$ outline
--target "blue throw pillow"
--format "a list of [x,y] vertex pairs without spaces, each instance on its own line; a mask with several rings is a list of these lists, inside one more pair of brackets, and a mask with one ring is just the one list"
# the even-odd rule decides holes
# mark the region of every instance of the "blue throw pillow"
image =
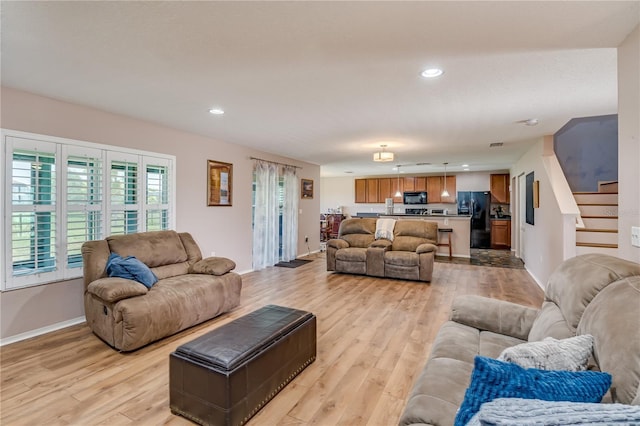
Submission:
[[525,369],[517,365],[476,355],[470,385],[466,391],[464,400],[455,418],[455,426],[464,426],[479,410],[482,404],[498,398],[514,398],[537,399],[549,401],[599,402],[610,387],[612,378],[610,374],[601,372],[587,371],[572,372],[566,371],[552,371],[533,369]]
[[154,273],[143,263],[131,255],[123,258],[115,253],[111,253],[106,266],[106,270],[109,277],[116,277],[134,280],[143,284],[148,288],[151,288],[158,280]]

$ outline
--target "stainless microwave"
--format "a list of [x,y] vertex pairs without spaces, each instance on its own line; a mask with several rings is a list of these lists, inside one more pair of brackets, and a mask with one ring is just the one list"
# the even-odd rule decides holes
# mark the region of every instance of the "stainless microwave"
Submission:
[[403,192],[403,204],[408,205],[427,204],[427,191],[418,191],[414,192]]

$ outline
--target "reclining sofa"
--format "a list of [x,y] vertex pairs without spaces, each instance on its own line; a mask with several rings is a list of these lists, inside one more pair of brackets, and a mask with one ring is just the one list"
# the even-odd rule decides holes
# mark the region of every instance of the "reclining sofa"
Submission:
[[430,282],[432,278],[434,259],[437,248],[437,222],[418,220],[399,220],[395,222],[392,241],[384,238],[375,239],[377,218],[344,219],[340,225],[338,238],[327,241],[327,270],[345,273]]
[[[111,346],[122,351],[131,351],[227,312],[239,305],[242,283],[240,275],[231,271],[235,266],[234,262],[226,258],[214,257],[203,259],[200,249],[190,234],[166,230],[113,236],[100,240],[85,242],[82,247],[85,292],[84,297],[85,313],[87,324],[95,334]],[[149,267],[158,280],[150,289],[136,280],[107,276],[106,266],[112,252],[124,257],[133,256]]]
[[[545,299],[540,310],[484,297],[467,295],[454,298],[450,320],[441,327],[435,339],[426,365],[415,382],[400,420],[399,425],[452,425],[469,385],[476,354],[496,359],[504,349],[529,341],[540,341],[547,337],[560,339],[587,334],[594,336],[593,353],[589,368],[611,373],[617,403],[640,405],[640,264],[601,254],[587,254],[572,258],[562,263],[549,279],[545,293]],[[603,402],[611,402],[611,392],[603,397]]]

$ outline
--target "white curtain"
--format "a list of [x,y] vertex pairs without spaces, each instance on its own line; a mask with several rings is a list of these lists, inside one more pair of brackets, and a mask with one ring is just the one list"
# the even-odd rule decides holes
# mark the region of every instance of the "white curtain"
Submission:
[[291,166],[284,166],[283,171],[283,198],[282,221],[282,252],[281,261],[290,261],[295,259],[297,255],[298,229],[298,218],[299,190],[298,179],[296,175],[296,168]]
[[253,239],[253,270],[259,270],[269,266],[272,266],[279,261],[279,186],[278,167],[274,164],[260,161],[256,161],[255,166],[255,201]]

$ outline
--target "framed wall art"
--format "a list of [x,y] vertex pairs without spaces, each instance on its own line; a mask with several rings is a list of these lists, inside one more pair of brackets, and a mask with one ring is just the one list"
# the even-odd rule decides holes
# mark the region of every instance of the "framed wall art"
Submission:
[[232,173],[233,165],[230,163],[208,160],[207,163],[207,206],[232,206]]
[[314,191],[313,180],[309,179],[301,179],[301,198],[304,199],[313,199],[314,193]]

